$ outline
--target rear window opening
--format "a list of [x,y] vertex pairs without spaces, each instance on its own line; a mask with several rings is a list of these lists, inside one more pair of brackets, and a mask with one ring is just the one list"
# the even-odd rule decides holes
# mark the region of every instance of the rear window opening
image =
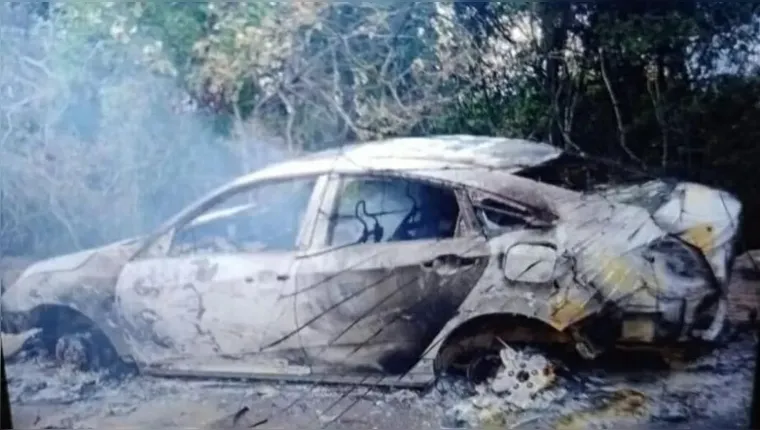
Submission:
[[535,227],[536,216],[527,210],[516,207],[491,198],[486,198],[481,200],[473,205],[477,217],[485,232],[488,236],[497,235],[514,230]]
[[564,153],[559,157],[545,163],[525,169],[514,174],[522,177],[580,192],[593,190],[610,185],[631,184],[642,183],[654,179],[648,175],[615,164],[568,153]]

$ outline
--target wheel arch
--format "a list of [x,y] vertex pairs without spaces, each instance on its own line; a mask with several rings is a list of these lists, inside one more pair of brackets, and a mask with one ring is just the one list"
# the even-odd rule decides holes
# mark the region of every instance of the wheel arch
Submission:
[[99,331],[122,360],[131,361],[131,355],[122,334],[109,325],[103,323],[104,318],[94,314],[64,303],[48,303],[35,306],[28,314],[30,328],[39,328],[49,332],[51,327],[55,327],[54,331],[61,333],[73,332],[81,328],[93,328]]
[[571,342],[572,338],[567,331],[559,330],[549,321],[536,316],[513,312],[488,312],[475,315],[461,321],[445,335],[433,352],[433,369],[436,375],[446,369],[454,360],[456,355],[469,348],[490,347],[495,340],[499,339],[505,342],[533,342],[564,343]]

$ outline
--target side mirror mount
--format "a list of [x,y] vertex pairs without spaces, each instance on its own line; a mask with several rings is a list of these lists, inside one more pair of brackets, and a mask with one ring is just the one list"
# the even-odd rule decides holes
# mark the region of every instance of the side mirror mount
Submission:
[[549,282],[553,280],[558,257],[556,246],[550,243],[516,243],[508,248],[504,254],[503,269],[505,277],[509,280],[515,282],[540,284]]

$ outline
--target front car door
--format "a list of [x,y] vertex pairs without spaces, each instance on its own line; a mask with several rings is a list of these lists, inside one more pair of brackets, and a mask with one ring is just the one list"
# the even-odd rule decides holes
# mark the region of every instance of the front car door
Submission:
[[[316,190],[324,186],[325,178],[308,177],[253,184],[232,192],[211,207],[200,210],[169,231],[164,239],[170,246],[158,247],[162,240],[156,242],[156,250],[146,252],[126,265],[117,282],[117,306],[126,329],[129,343],[137,361],[148,368],[185,373],[207,372],[282,373],[299,360],[297,352],[291,353],[286,345],[268,351],[269,358],[262,359],[261,346],[293,329],[295,323],[292,310],[283,299],[293,288],[293,262],[319,205]],[[283,358],[279,365],[271,356]]]
[[277,347],[283,343],[294,343],[302,347],[315,374],[352,374],[401,374],[411,368],[437,333],[454,314],[482,274],[489,261],[489,247],[481,231],[477,227],[463,190],[441,183],[434,183],[409,177],[368,175],[332,175],[326,190],[323,205],[317,217],[309,251],[299,257],[296,264],[296,283],[291,297],[297,320],[296,329],[266,347]]

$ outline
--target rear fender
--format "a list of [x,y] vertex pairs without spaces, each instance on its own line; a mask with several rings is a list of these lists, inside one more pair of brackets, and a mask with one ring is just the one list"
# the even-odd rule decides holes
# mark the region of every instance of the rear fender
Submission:
[[435,372],[435,361],[446,342],[459,328],[476,319],[496,315],[503,315],[507,318],[520,317],[535,321],[560,333],[564,332],[567,328],[596,313],[601,307],[598,303],[590,301],[575,301],[569,300],[563,301],[553,298],[560,296],[555,294],[550,297],[539,298],[535,295],[527,294],[487,294],[482,294],[468,306],[468,302],[473,298],[472,294],[462,307],[457,315],[449,321],[428,347],[420,360],[410,372],[411,374]]

